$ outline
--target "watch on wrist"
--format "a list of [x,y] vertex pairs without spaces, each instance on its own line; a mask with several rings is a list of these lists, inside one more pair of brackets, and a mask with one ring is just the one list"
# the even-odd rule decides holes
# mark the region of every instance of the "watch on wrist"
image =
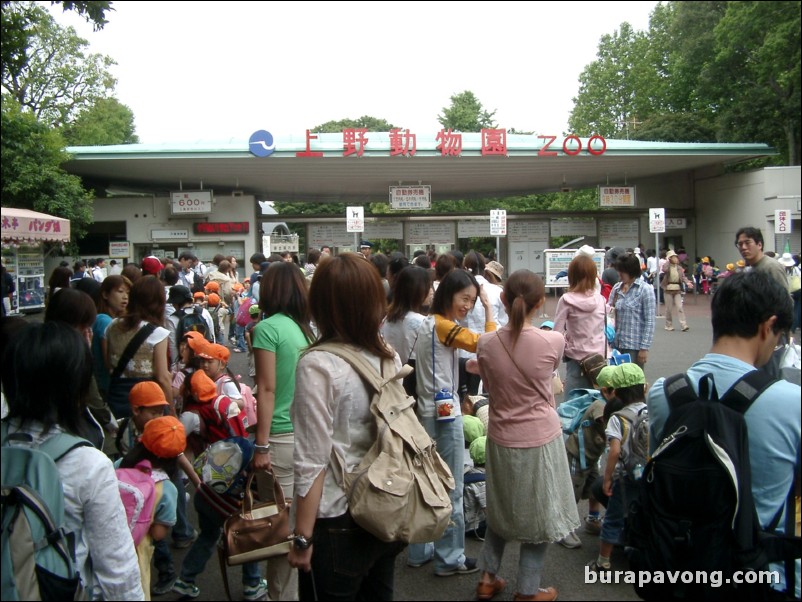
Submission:
[[254,444],[254,449],[255,453],[260,454],[266,454],[270,452],[270,443],[262,445],[258,444]]
[[304,535],[294,534],[292,536],[292,540],[294,548],[298,550],[307,550],[311,546],[313,542],[311,537],[307,539]]

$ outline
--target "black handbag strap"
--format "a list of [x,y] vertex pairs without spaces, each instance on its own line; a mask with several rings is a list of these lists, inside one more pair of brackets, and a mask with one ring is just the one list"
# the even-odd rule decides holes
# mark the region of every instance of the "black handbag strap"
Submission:
[[149,323],[142,327],[126,346],[120,359],[111,376],[112,379],[119,378],[127,365],[144,342],[156,329],[156,325]]

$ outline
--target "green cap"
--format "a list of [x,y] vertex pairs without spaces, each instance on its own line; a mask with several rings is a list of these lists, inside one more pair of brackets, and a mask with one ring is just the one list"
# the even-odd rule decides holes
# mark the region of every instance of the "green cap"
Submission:
[[645,384],[645,376],[641,368],[637,364],[628,362],[617,366],[605,366],[599,373],[596,379],[597,384],[601,387],[617,389],[641,384]]
[[260,307],[256,304],[252,304],[248,309],[250,315],[258,315],[260,311]]
[[485,429],[481,420],[475,416],[469,415],[464,415],[463,418],[464,438],[467,443],[471,443],[477,438],[485,435]]
[[471,457],[475,464],[480,465],[484,465],[486,461],[486,444],[487,436],[481,436],[472,441],[469,447],[469,452]]

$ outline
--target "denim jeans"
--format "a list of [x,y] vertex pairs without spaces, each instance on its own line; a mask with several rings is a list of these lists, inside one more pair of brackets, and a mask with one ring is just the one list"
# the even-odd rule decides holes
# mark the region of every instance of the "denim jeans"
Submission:
[[242,351],[247,351],[247,345],[244,336],[245,331],[245,327],[238,325],[234,320],[234,335],[236,339],[236,348]]
[[579,361],[574,359],[569,359],[565,364],[566,376],[564,388],[566,398],[569,391],[579,388],[586,389],[591,387],[587,377],[583,375]]
[[[434,545],[434,572],[451,570],[465,562],[464,545],[465,538],[463,496],[463,483],[465,447],[462,416],[458,416],[453,422],[439,422],[433,417],[420,417],[420,421],[429,434],[436,442],[438,452],[449,467],[455,480],[455,488],[450,493],[452,508],[451,520],[444,534]],[[422,564],[432,557],[432,544],[411,544],[408,551],[408,563],[413,564]]]
[[348,513],[338,517],[317,519],[313,532],[312,572],[308,573],[299,571],[299,600],[374,600],[378,601],[393,600],[394,573],[395,557],[406,547],[400,542],[382,542],[356,524]]
[[625,477],[618,478],[613,481],[612,495],[608,497],[602,492],[603,476],[596,480],[591,488],[593,496],[606,508],[600,538],[604,542],[616,545],[624,543],[623,538],[625,521],[631,502],[638,499],[639,484]]
[[[194,583],[197,575],[203,572],[208,561],[216,550],[217,543],[222,533],[222,529],[225,519],[215,512],[204,500],[201,496],[195,495],[194,504],[198,516],[199,536],[189,550],[184,560],[180,575],[182,581]],[[252,587],[258,585],[261,579],[258,561],[242,564],[242,581],[243,585]]]

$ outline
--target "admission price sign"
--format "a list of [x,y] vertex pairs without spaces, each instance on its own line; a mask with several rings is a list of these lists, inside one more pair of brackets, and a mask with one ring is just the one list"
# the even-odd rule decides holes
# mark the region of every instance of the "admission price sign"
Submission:
[[490,232],[491,236],[506,236],[507,232],[507,219],[506,210],[490,210]]

